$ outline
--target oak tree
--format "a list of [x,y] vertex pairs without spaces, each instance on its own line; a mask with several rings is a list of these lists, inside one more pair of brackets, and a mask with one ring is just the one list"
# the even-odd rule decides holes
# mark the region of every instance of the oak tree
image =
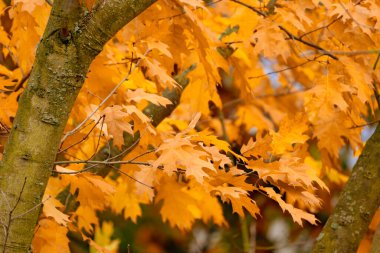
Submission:
[[[314,252],[355,252],[380,204],[380,174],[378,164],[380,149],[380,129],[365,144],[361,137],[364,127],[376,124],[380,101],[378,90],[380,48],[380,4],[374,0],[362,1],[311,0],[304,1],[175,0],[15,0],[0,2],[1,13],[0,40],[0,121],[1,125],[0,202],[0,244],[4,252],[24,252],[29,249],[33,237],[32,252],[69,252],[67,233],[72,230],[99,251],[104,250],[91,235],[100,227],[98,212],[109,209],[135,222],[142,213],[141,204],[152,204],[159,208],[162,220],[181,230],[190,230],[196,221],[224,226],[229,225],[221,207],[228,204],[239,217],[251,216],[259,220],[263,210],[255,200],[259,194],[272,200],[301,227],[306,222],[317,226],[316,213],[330,202],[330,198],[321,199],[327,192],[334,193],[336,186],[346,184],[334,211],[316,240]],[[343,170],[341,152],[345,149],[353,150],[356,156],[361,155],[347,183],[348,172]]]

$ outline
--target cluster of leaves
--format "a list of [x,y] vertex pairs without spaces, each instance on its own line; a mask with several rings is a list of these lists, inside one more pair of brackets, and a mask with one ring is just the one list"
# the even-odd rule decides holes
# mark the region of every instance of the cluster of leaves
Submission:
[[[160,0],[124,28],[110,41],[92,64],[66,128],[66,132],[57,158],[65,167],[57,165],[46,190],[43,202],[43,212],[34,241],[35,252],[51,252],[68,248],[67,231],[77,231],[95,247],[100,247],[91,238],[95,228],[99,226],[97,212],[109,208],[134,222],[141,214],[141,204],[155,203],[159,206],[162,219],[181,229],[190,229],[196,220],[226,225],[221,203],[231,204],[233,212],[243,217],[247,213],[257,218],[260,214],[260,207],[254,201],[256,194],[262,194],[273,200],[299,224],[305,221],[316,224],[314,213],[321,207],[321,200],[317,195],[319,191],[328,191],[327,184],[342,184],[347,178],[341,171],[340,151],[347,146],[359,154],[363,145],[360,137],[362,126],[373,119],[378,106],[377,80],[380,76],[376,68],[379,57],[380,5],[374,1],[345,1],[323,0],[291,1],[255,1],[223,0],[219,1],[181,0]],[[14,0],[9,7],[1,1],[0,121],[3,132],[11,127],[17,107],[17,99],[22,92],[33,64],[35,51],[46,24],[51,6],[44,0]],[[143,111],[150,103],[164,107],[172,105],[172,101],[162,96],[165,90],[178,89],[181,81],[173,78],[184,73],[189,83],[182,93],[181,101],[172,114],[156,127]],[[97,174],[96,167],[106,164],[112,171],[104,175]],[[93,158],[101,151],[108,152],[106,160],[95,162]],[[130,147],[124,145],[128,136],[139,136]],[[90,10],[97,1],[84,1],[84,7]],[[124,151],[115,156],[110,155],[115,147]]]

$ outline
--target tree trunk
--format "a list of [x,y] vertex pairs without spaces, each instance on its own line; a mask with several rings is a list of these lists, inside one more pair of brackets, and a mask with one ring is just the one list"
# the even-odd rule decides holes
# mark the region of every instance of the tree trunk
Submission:
[[113,0],[101,1],[91,12],[86,12],[81,6],[78,0],[55,0],[46,30],[37,50],[35,62],[26,88],[19,101],[19,108],[5,150],[3,160],[0,165],[0,222],[4,229],[0,229],[0,248],[4,252],[25,252],[29,249],[40,210],[41,200],[52,168],[63,131],[73,104],[83,83],[90,64],[109,39],[127,23],[152,4],[156,0]]
[[338,203],[319,236],[313,250],[314,253],[329,253],[333,252],[340,253],[355,253],[361,240],[366,232],[371,221],[377,209],[380,205],[380,165],[379,161],[380,157],[380,127],[377,127],[376,131],[368,141],[353,170],[349,180],[340,196]]

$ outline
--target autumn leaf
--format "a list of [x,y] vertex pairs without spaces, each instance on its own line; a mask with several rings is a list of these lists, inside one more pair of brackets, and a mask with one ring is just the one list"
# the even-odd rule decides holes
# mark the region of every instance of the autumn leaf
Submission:
[[127,100],[128,102],[132,101],[139,102],[142,100],[145,100],[157,105],[166,106],[172,104],[172,103],[169,99],[153,94],[151,94],[144,92],[144,90],[140,88],[133,91],[132,90],[128,90],[126,96],[127,94]]
[[157,168],[162,166],[164,171],[169,175],[171,175],[179,169],[184,171],[187,176],[191,176],[195,178],[198,182],[203,182],[203,178],[208,176],[204,169],[215,170],[214,166],[206,159],[209,155],[206,151],[198,150],[196,145],[191,143],[189,139],[185,137],[178,133],[176,136],[170,139],[166,139],[164,143],[160,145],[156,152],[159,153],[159,158],[152,163],[153,167]]
[[280,56],[282,56],[285,60],[290,53],[288,50],[288,45],[285,39],[285,36],[280,30],[277,23],[270,19],[262,19],[256,29],[250,40],[254,47],[255,52],[261,53],[266,57],[270,58]]
[[167,74],[166,70],[162,68],[160,63],[156,60],[150,60],[146,59],[144,60],[144,64],[148,69],[148,74],[152,77],[156,77],[159,81],[162,86],[168,88],[172,88],[177,86],[178,85],[176,81],[169,75]]
[[287,118],[280,122],[279,131],[277,132],[271,131],[272,139],[272,147],[274,154],[282,154],[288,151],[293,151],[293,144],[299,143],[302,144],[306,142],[309,138],[309,136],[304,134],[308,129],[308,126],[305,117],[299,114],[294,118]]
[[221,225],[225,224],[222,209],[218,201],[205,191],[203,190],[201,186],[196,183],[192,187],[188,187],[184,184],[176,183],[173,177],[163,177],[158,188],[158,193],[156,198],[156,202],[162,201],[162,206],[160,212],[164,221],[169,221],[170,224],[177,227],[182,230],[186,230],[190,229],[195,220],[200,219],[204,220],[205,223],[212,219],[216,224]]
[[90,250],[91,253],[95,252],[99,252],[116,253],[119,248],[120,240],[112,240],[111,236],[112,238],[114,231],[114,227],[112,223],[110,222],[105,222],[107,221],[103,222],[101,227],[98,228],[95,232],[95,236],[94,240],[91,240],[90,245],[91,246],[92,246]]
[[29,1],[25,0],[14,0],[14,4],[21,4],[22,6],[22,10],[27,12],[32,13],[34,11],[35,7],[35,6],[39,6],[45,4],[46,4],[46,2],[42,0]]
[[267,193],[269,197],[276,201],[280,206],[284,213],[286,210],[292,216],[293,220],[301,226],[303,226],[302,220],[305,220],[312,224],[316,225],[317,220],[314,215],[306,212],[300,209],[296,208],[290,204],[287,203],[283,200],[281,195],[276,193],[272,188],[268,187],[260,187],[260,189]]
[[140,205],[140,204],[144,204],[149,203],[149,199],[141,195],[137,195],[134,191],[135,187],[129,183],[119,180],[116,190],[116,194],[111,197],[111,206],[114,211],[118,213],[122,213],[125,219],[130,219],[135,222],[137,221],[137,217],[141,216],[142,211]]
[[217,196],[221,196],[222,201],[225,202],[230,203],[232,206],[233,212],[237,213],[239,216],[243,217],[245,216],[243,208],[249,212],[253,217],[256,217],[259,213],[259,209],[254,201],[247,196],[247,192],[238,187],[237,187],[218,186],[213,189],[213,193],[217,195]]
[[[67,227],[60,225],[53,220],[48,218],[45,218],[38,221],[38,228],[35,233],[32,244],[32,250],[35,252],[47,253],[52,252],[63,253],[70,252],[69,245],[69,240],[66,236],[68,231]],[[54,233],[51,232],[54,231]]]
[[271,144],[272,143],[272,139],[270,135],[264,135],[263,137],[261,132],[256,133],[256,141],[253,141],[253,139],[250,139],[247,144],[243,144],[241,150],[240,150],[243,155],[248,158],[252,157],[268,159],[271,155],[273,151],[273,148]]
[[124,143],[123,134],[124,131],[128,133],[133,134],[134,132],[132,128],[132,126],[127,120],[129,116],[129,114],[123,110],[124,109],[120,106],[116,105],[117,106],[109,107],[107,108],[102,111],[103,115],[105,115],[105,124],[107,125],[106,134],[110,134],[113,138],[114,139],[114,143],[116,146],[120,146]]
[[191,195],[191,191],[187,189],[186,185],[178,184],[168,178],[162,180],[160,186],[159,191],[156,197],[156,201],[164,201],[160,211],[162,217],[164,221],[168,221],[172,226],[176,226],[181,229],[190,229],[193,222],[201,217],[201,211],[197,204],[196,199]]
[[69,216],[58,210],[54,204],[55,203],[51,200],[52,196],[47,196],[47,197],[44,202],[43,211],[43,212],[47,217],[51,217],[54,218],[55,222],[56,222],[61,225],[66,226],[67,222],[69,222]]
[[224,152],[233,154],[236,158],[243,160],[243,161],[246,160],[244,157],[239,155],[230,149],[230,146],[228,142],[221,140],[220,140],[215,136],[206,130],[205,131],[199,132],[191,136],[192,141],[199,141],[203,142],[206,146],[215,145],[219,150],[224,151]]

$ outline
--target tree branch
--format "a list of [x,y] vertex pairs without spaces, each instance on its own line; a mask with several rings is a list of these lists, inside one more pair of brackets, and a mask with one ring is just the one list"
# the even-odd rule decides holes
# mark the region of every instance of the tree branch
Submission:
[[245,7],[246,7],[259,15],[265,17],[269,16],[264,12],[252,6],[242,2],[238,0],[231,0],[231,1],[239,4]]
[[102,50],[104,44],[110,39],[122,28],[133,19],[155,2],[156,0],[109,0],[105,1],[101,1],[84,17],[76,30],[79,45],[83,45],[87,48],[89,53],[95,56]]
[[314,253],[327,253],[334,252],[355,253],[362,238],[367,230],[373,216],[380,204],[380,172],[378,158],[380,155],[380,129],[378,126],[376,131],[367,143],[357,163],[354,168],[349,180],[345,186],[332,215],[329,218],[318,238],[313,250]]
[[296,36],[291,33],[286,29],[282,26],[277,26],[288,35],[290,39],[298,41],[308,46],[318,50],[324,54],[332,58],[333,59],[338,60],[338,58],[330,53],[330,52],[317,45],[304,40],[302,37],[298,36]]

